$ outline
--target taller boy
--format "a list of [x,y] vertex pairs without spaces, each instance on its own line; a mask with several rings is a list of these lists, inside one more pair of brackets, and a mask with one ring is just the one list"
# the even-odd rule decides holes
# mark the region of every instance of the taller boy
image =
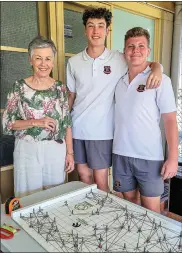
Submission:
[[[94,9],[85,10],[83,17],[83,23],[85,27],[85,34],[88,39],[88,47],[82,52],[70,58],[67,67],[67,85],[70,92],[69,103],[72,110],[73,131],[75,160],[80,178],[80,180],[91,185],[93,178],[99,189],[108,191],[108,169],[111,165],[112,161],[112,147],[114,116],[114,95],[115,87],[118,81],[127,71],[127,65],[123,55],[116,51],[112,51],[105,48],[105,40],[109,30],[109,26],[111,23],[112,13],[108,10],[104,8]],[[152,87],[158,84],[161,74],[160,65],[156,63],[151,66],[156,69],[150,76],[148,80],[148,86]]]

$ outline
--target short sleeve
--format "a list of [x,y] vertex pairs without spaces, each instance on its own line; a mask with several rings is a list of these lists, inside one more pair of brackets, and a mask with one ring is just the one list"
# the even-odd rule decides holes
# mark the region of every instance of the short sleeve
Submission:
[[163,76],[161,84],[159,88],[157,88],[157,104],[161,114],[166,113],[168,113],[176,111],[176,107],[175,98],[172,85],[171,83],[171,79],[165,75],[163,73]]
[[68,60],[67,67],[67,86],[70,92],[76,93],[76,82],[73,72],[72,72],[70,60]]
[[12,135],[13,135],[14,131],[12,130],[12,126],[15,121],[21,119],[21,117],[19,111],[20,96],[19,89],[19,85],[17,80],[13,86],[12,90],[8,93],[7,98],[7,102],[5,108],[5,110],[3,114],[2,125],[3,123],[3,134]]

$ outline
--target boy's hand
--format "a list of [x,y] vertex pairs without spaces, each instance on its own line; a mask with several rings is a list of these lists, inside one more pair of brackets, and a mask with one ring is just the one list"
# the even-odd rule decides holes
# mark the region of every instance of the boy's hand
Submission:
[[156,69],[156,70],[151,72],[147,80],[146,87],[148,89],[158,88],[159,87],[162,80],[162,73],[160,69],[160,71]]
[[163,179],[163,180],[168,179],[173,177],[177,174],[178,166],[178,159],[174,158],[176,159],[172,159],[168,158],[164,164],[161,171],[161,175]]

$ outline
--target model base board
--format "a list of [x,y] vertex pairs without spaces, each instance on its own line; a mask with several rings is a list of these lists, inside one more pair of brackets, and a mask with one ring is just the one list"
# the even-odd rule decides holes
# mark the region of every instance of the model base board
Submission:
[[50,199],[12,212],[12,218],[48,252],[182,252],[182,228],[176,224],[173,223],[170,219],[124,200],[117,197],[112,194],[106,193],[97,189],[96,185],[91,185],[79,190]]

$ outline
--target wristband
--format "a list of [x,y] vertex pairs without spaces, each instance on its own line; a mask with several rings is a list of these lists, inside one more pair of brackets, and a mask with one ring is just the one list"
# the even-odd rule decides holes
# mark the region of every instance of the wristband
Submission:
[[68,155],[74,155],[74,152],[69,152],[71,153],[67,152]]

